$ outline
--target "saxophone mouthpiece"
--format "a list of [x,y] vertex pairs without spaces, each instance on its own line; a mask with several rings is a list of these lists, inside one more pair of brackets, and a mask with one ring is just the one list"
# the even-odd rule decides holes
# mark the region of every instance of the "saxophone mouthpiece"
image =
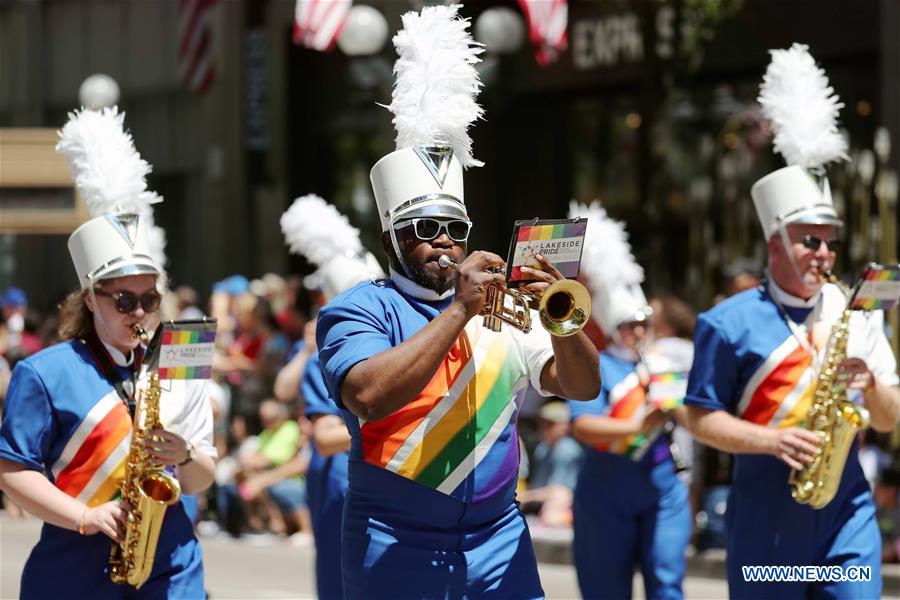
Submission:
[[140,340],[142,344],[147,345],[150,343],[150,335],[144,327],[139,323],[135,323],[132,327],[132,337]]
[[445,269],[446,268],[457,268],[460,266],[456,263],[446,255],[441,255],[437,261],[440,267]]
[[833,283],[838,279],[831,270],[827,269],[819,269],[819,276],[822,281]]

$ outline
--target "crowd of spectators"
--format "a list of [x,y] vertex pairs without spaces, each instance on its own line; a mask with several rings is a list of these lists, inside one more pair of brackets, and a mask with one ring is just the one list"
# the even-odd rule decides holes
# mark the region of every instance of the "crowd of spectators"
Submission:
[[[215,420],[215,442],[219,452],[215,486],[201,501],[201,533],[240,536],[256,539],[280,537],[308,544],[311,533],[304,478],[309,459],[309,422],[304,418],[298,383],[307,360],[315,348],[315,316],[323,298],[316,290],[310,291],[301,279],[268,274],[252,281],[238,274],[215,283],[206,306],[200,305],[200,293],[187,286],[178,286],[164,299],[162,319],[196,319],[208,315],[218,319],[217,347],[210,398]],[[572,527],[572,494],[584,449],[571,437],[569,409],[559,398],[542,398],[536,394],[528,394],[520,415],[519,430],[522,441],[522,465],[519,498],[530,523],[562,529]],[[694,544],[698,550],[724,545],[724,520],[731,466],[730,457],[697,444],[678,426],[671,433],[682,471],[680,475],[691,488],[690,500],[695,517]],[[10,286],[0,297],[0,412],[10,374],[17,361],[57,341],[56,318],[52,311],[42,315],[30,307],[24,291]],[[899,561],[900,547],[900,457],[884,435],[865,434],[860,459],[874,490],[883,537],[885,561]],[[685,302],[673,297],[653,298],[655,339],[669,351],[689,358],[695,313]],[[729,294],[757,284],[759,278],[743,263],[729,270],[726,289]],[[3,503],[8,516],[18,516],[19,510],[5,498]]]

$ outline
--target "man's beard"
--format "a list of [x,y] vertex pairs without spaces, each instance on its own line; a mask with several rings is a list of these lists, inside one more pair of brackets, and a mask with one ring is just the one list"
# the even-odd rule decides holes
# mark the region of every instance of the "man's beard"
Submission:
[[409,266],[412,280],[416,283],[441,295],[455,286],[455,278],[451,277],[444,279],[428,273],[423,266]]

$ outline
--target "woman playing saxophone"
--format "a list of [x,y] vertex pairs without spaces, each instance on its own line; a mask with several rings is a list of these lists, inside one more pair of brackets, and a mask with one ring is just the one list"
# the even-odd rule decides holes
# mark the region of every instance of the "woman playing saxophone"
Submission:
[[[68,296],[61,308],[60,335],[65,340],[18,363],[7,394],[0,437],[0,486],[16,503],[45,522],[41,536],[23,569],[20,589],[22,598],[204,597],[202,555],[192,528],[196,501],[183,499],[169,507],[163,520],[152,572],[139,591],[111,581],[108,565],[111,545],[123,539],[125,514],[133,508],[118,498],[131,439],[133,402],[145,348],[135,334],[155,320],[161,297],[157,287],[160,269],[150,257],[146,217],[130,213],[107,213],[85,222],[69,239],[69,250],[82,288]],[[215,451],[212,445],[212,418],[205,381],[167,383],[159,408],[161,427],[149,430],[146,439],[147,462],[161,465],[176,478],[185,494],[201,493],[212,483]]]

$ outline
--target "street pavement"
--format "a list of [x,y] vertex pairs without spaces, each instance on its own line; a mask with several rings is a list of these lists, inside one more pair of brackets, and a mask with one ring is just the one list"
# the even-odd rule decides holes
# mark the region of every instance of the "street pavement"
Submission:
[[[207,589],[212,599],[315,599],[314,570],[313,566],[314,550],[307,540],[279,539],[268,536],[249,536],[236,540],[224,535],[202,538],[205,561]],[[39,535],[40,522],[32,518],[11,520],[2,515],[0,519],[0,597],[4,600],[17,598],[21,571],[29,552]],[[574,569],[570,565],[539,564],[541,579],[548,599],[579,599]],[[690,599],[714,599],[727,597],[727,586],[723,579],[691,576],[685,580],[686,597]],[[634,597],[639,600],[644,597],[640,576],[635,576]]]
[[[314,550],[309,543],[300,543],[291,539],[279,539],[268,536],[249,536],[236,540],[223,535],[202,538],[205,562],[207,588],[212,600],[227,599],[315,599],[314,567]],[[17,598],[21,571],[31,548],[39,536],[40,522],[32,518],[12,520],[0,515],[0,597],[4,600]],[[569,565],[541,564],[539,568],[543,585],[549,599],[574,599],[579,597],[574,569]],[[727,594],[725,581],[690,576],[685,583],[688,598],[704,599],[725,598]],[[644,598],[640,577],[635,578],[635,598]]]

